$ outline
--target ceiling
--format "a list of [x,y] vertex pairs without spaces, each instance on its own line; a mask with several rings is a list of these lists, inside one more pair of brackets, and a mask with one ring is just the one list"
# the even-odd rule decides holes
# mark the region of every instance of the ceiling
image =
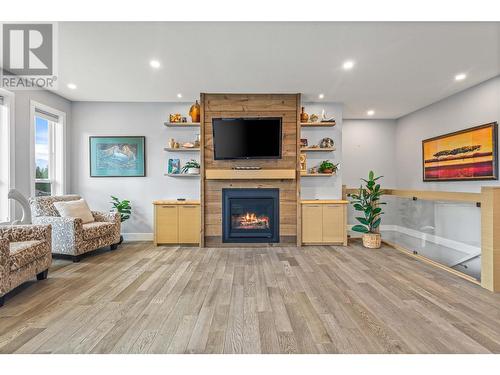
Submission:
[[[129,102],[192,101],[202,92],[302,93],[306,101],[319,101],[318,95],[323,92],[325,101],[344,102],[344,118],[366,118],[369,108],[375,111],[373,118],[397,118],[500,74],[500,23],[411,23],[281,22],[261,23],[185,22],[181,23],[135,22],[61,22],[59,26],[59,94],[73,101],[125,101]],[[355,67],[349,71],[342,70],[342,63],[349,59],[355,60]],[[154,58],[161,63],[160,69],[153,69],[149,63]],[[468,77],[462,81],[455,81],[455,75],[464,72]],[[67,83],[77,84],[76,91],[66,88]]]

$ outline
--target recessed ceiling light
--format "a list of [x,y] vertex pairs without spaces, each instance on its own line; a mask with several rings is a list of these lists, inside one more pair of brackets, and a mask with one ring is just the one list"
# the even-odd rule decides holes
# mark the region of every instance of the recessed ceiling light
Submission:
[[375,111],[373,110],[368,110],[367,113],[368,116],[373,116],[375,113]]
[[325,97],[323,93],[322,93],[318,95],[319,100],[320,99],[324,99],[324,97]]
[[74,90],[77,88],[77,85],[73,83],[68,83],[67,86],[69,89]]
[[183,97],[181,93],[178,93],[177,96],[177,98],[182,98]]
[[344,70],[350,70],[354,67],[355,63],[355,62],[351,60],[348,60],[344,62],[342,67],[343,67]]
[[455,76],[455,80],[458,81],[464,80],[467,76],[465,73],[460,73]]
[[150,62],[150,66],[153,68],[157,69],[160,68],[161,65],[159,61],[157,60],[151,60]]

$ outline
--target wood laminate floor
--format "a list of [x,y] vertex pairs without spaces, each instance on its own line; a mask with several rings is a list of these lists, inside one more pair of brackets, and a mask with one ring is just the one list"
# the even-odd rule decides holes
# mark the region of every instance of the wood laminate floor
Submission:
[[477,353],[500,352],[500,297],[464,280],[386,247],[379,250],[365,250],[356,241],[348,247],[256,248],[213,248],[208,249],[156,247],[149,243],[133,243],[122,245],[118,251],[101,253],[84,259],[78,264],[55,260],[47,281],[26,283],[8,295],[5,306],[0,309],[0,353]]

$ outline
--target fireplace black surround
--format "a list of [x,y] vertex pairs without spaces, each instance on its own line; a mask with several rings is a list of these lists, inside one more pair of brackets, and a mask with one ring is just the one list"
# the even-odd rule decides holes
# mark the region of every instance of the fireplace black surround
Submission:
[[275,243],[279,242],[279,189],[264,189],[246,188],[234,189],[224,188],[222,191],[222,222],[223,242],[228,243]]

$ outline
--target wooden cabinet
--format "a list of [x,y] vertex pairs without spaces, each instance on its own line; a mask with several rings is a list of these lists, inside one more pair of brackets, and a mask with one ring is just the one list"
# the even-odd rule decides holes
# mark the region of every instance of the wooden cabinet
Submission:
[[200,204],[196,201],[187,201],[183,202],[171,201],[154,201],[155,210],[154,241],[156,245],[161,244],[198,244],[200,239],[200,219],[201,221]]
[[200,224],[201,214],[199,205],[187,205],[183,206],[178,206],[178,230],[179,236],[178,243],[199,243],[200,237]]
[[302,201],[302,244],[340,244],[347,245],[346,210],[347,201],[332,201],[325,200],[321,201]]
[[322,242],[323,231],[322,222],[322,212],[323,208],[322,205],[317,205],[312,204],[308,205],[302,205],[302,241],[305,243],[315,243]]

